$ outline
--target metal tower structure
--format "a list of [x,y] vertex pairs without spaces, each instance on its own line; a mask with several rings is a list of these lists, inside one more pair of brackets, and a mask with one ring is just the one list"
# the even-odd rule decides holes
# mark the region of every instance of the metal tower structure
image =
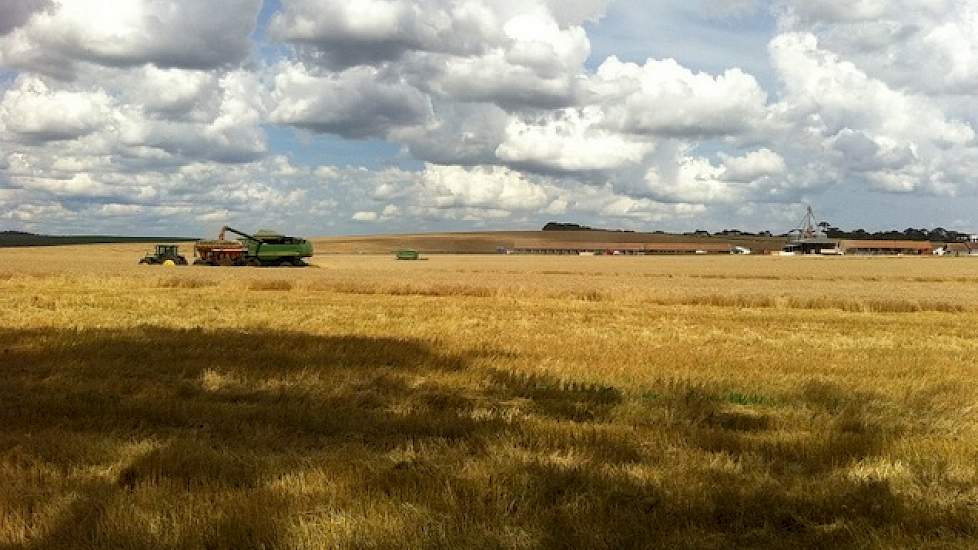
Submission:
[[816,219],[813,209],[810,205],[807,208],[805,216],[797,230],[799,240],[820,238],[825,236],[822,232],[818,230]]

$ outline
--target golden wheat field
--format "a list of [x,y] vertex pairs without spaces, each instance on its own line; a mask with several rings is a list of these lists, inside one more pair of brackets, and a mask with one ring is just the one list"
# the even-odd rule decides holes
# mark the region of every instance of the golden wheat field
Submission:
[[142,245],[0,249],[0,548],[975,548],[978,536],[978,260],[965,258],[591,257],[437,256],[421,262],[396,262],[389,256],[317,256],[314,269],[136,267]]

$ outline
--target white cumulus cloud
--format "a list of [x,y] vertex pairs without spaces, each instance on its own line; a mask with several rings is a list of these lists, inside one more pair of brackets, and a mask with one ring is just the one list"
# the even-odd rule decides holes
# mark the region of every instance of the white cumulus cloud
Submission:
[[506,129],[506,140],[501,143],[496,152],[499,159],[510,164],[545,171],[572,172],[613,170],[628,165],[639,164],[655,147],[653,142],[633,138],[602,127],[604,116],[597,108],[580,110],[570,109],[557,113],[542,123],[534,124],[519,120],[513,120]]
[[362,66],[320,76],[309,72],[302,63],[281,66],[275,77],[275,87],[272,95],[275,105],[271,113],[271,121],[323,133],[330,133],[353,138],[385,135],[396,128],[424,124],[431,116],[431,105],[428,97],[396,76],[386,77],[375,67]]
[[590,90],[596,101],[603,105],[609,126],[623,132],[638,134],[689,137],[721,136],[746,132],[765,120],[767,95],[754,78],[738,69],[731,69],[718,76],[694,72],[671,59],[661,60],[650,59],[643,65],[622,62],[612,56],[600,66],[590,83]]
[[42,72],[64,77],[73,76],[76,63],[85,62],[109,66],[133,67],[149,63],[162,67],[176,67],[200,69],[214,68],[242,61],[251,49],[250,35],[255,29],[260,0],[227,0],[223,2],[200,2],[196,0],[127,0],[123,2],[106,2],[102,0],[60,0],[52,3],[48,9],[37,11],[27,22],[0,38],[0,65]]

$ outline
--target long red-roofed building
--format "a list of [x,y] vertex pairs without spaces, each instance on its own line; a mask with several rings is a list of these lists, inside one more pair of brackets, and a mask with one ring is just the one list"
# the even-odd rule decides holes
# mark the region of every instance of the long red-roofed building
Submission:
[[838,246],[839,251],[847,255],[931,255],[936,247],[932,243],[925,241],[897,240],[840,240]]

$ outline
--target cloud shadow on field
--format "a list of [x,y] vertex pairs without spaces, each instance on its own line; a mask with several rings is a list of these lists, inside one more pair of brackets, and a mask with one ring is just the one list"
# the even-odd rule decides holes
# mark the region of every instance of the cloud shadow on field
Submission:
[[[865,414],[836,405],[849,399],[835,387],[810,392],[814,404],[837,416],[826,437],[777,443],[761,437],[775,427],[768,417],[728,410],[706,389],[666,385],[656,390],[663,397],[651,406],[662,421],[649,428],[618,413],[636,402],[618,388],[569,383],[540,374],[524,375],[485,366],[486,357],[506,356],[486,349],[456,355],[442,352],[421,341],[381,337],[325,336],[270,330],[180,330],[146,326],[127,330],[0,330],[0,466],[0,483],[14,487],[0,501],[0,516],[25,523],[25,548],[182,547],[230,548],[311,546],[550,547],[748,546],[773,547],[790,543],[800,547],[853,543],[853,531],[826,527],[840,524],[882,532],[913,524],[924,533],[978,534],[965,509],[933,510],[896,495],[885,482],[859,482],[835,474],[843,465],[884,452],[885,444]],[[730,472],[673,468],[674,478],[642,478],[627,474],[628,468],[668,466],[666,439],[683,452],[712,453],[755,463],[771,474],[763,484]],[[806,491],[826,479],[828,490]]]

